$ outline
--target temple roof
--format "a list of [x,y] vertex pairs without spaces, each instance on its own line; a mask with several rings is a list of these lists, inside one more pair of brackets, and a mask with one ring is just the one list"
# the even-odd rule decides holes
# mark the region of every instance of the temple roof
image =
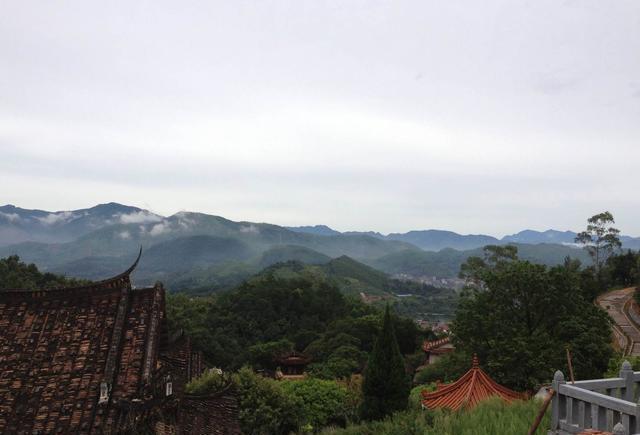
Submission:
[[306,365],[311,362],[311,358],[301,353],[295,351],[291,351],[293,352],[286,353],[275,358],[275,361],[279,364],[287,366],[302,365]]
[[494,396],[499,397],[508,402],[519,399],[524,399],[525,395],[511,390],[498,384],[487,375],[479,366],[478,359],[474,354],[472,368],[459,379],[453,383],[439,386],[437,390],[433,392],[422,391],[423,398],[422,402],[423,406],[430,409],[441,408],[448,408],[453,410],[457,410],[463,407],[468,408],[473,408],[481,401]]
[[[0,433],[39,433],[94,433],[114,424],[119,415],[118,404],[122,401],[130,401],[142,395],[157,359],[159,325],[164,315],[164,290],[160,286],[136,290],[132,289],[129,276],[137,264],[137,260],[128,270],[114,277],[84,286],[52,289],[32,290],[13,289],[0,291]],[[108,387],[108,403],[98,403],[102,383]]]

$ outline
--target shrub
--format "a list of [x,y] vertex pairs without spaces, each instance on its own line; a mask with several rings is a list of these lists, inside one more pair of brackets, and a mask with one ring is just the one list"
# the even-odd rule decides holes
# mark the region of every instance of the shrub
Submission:
[[302,410],[303,405],[298,398],[285,393],[278,382],[272,379],[268,379],[255,374],[250,368],[244,367],[233,376],[239,395],[239,416],[242,432],[246,434],[259,435],[284,435],[297,430],[303,420]]
[[432,364],[428,365],[417,373],[414,378],[414,384],[425,384],[440,381],[446,383],[451,382],[456,380],[471,368],[471,357],[466,353],[459,351],[444,355]]
[[347,388],[334,381],[309,378],[301,381],[285,381],[281,383],[282,389],[288,396],[292,397],[300,404],[303,417],[303,426],[306,430],[310,430],[323,427],[331,424],[343,426],[346,425],[348,413],[348,393]]
[[422,408],[422,391],[428,391],[430,392],[436,389],[436,384],[427,384],[425,385],[419,385],[415,387],[410,391],[408,403],[408,409],[421,410]]
[[618,377],[621,369],[622,364],[625,360],[630,362],[634,371],[640,371],[640,356],[624,356],[620,353],[616,353],[609,361],[607,370],[604,376],[608,378],[613,377]]
[[185,386],[185,392],[190,394],[203,395],[213,393],[221,390],[230,382],[229,378],[223,374],[222,370],[210,369],[197,378],[194,379]]

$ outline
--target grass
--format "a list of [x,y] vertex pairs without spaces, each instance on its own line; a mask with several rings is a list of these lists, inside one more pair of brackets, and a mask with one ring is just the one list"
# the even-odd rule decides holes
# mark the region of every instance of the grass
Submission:
[[[323,435],[493,435],[497,434],[506,435],[519,435],[527,432],[539,411],[541,406],[541,401],[534,400],[526,401],[519,401],[512,404],[506,404],[499,399],[491,399],[482,403],[475,409],[467,411],[451,412],[445,410],[427,411],[413,410],[397,413],[383,421],[351,425],[344,429],[330,428],[322,432]],[[535,435],[545,435],[549,425],[549,410],[538,429]]]

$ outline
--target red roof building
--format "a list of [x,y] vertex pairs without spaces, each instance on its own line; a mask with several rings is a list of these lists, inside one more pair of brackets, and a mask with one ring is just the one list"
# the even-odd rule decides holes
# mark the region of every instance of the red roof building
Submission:
[[499,397],[507,402],[526,398],[525,395],[511,390],[498,384],[493,380],[479,367],[478,358],[474,355],[472,368],[459,379],[455,382],[450,384],[440,385],[436,391],[432,392],[422,391],[423,398],[422,402],[423,406],[429,409],[442,408],[448,408],[453,410],[457,410],[461,408],[472,408],[482,401],[491,397]]

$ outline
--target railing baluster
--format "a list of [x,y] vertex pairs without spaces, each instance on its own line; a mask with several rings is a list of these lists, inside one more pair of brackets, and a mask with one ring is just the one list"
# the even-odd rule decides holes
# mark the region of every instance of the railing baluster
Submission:
[[606,409],[606,430],[608,431],[612,431],[614,424],[614,411],[611,409]]
[[630,433],[628,432],[631,427],[630,423],[630,419],[629,415],[625,414],[621,414],[621,419],[620,421],[627,431],[626,434]]
[[574,423],[574,416],[573,412],[574,408],[574,399],[571,397],[567,397],[566,400],[566,421],[569,425]]
[[607,408],[601,407],[599,407],[598,414],[599,425],[597,429],[600,430],[607,430]]
[[582,428],[587,428],[591,427],[591,403],[582,401],[580,404],[579,411],[580,419],[578,423]]
[[595,429],[599,429],[600,428],[600,424],[599,415],[600,415],[599,411],[600,407],[596,404],[591,404],[591,427]]

